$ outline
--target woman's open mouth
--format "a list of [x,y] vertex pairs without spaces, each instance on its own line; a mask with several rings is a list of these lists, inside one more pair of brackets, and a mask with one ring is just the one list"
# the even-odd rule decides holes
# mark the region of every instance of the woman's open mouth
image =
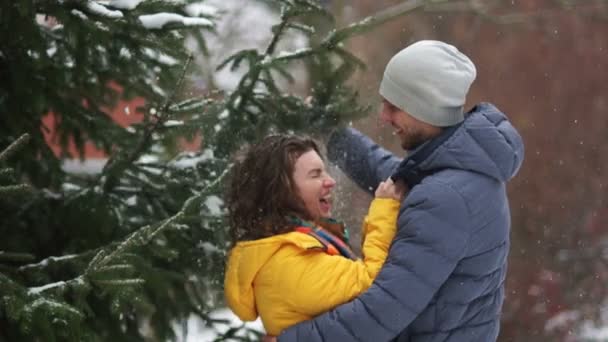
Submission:
[[319,200],[319,205],[322,213],[326,215],[330,213],[331,211],[331,205],[332,205],[330,196],[326,196],[328,197],[324,197]]

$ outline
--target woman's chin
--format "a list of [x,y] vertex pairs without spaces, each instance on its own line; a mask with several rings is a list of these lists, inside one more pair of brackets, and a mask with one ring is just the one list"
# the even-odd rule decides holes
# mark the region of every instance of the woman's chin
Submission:
[[331,209],[332,209],[330,204],[326,204],[322,203],[320,206],[319,211],[321,217],[326,218],[332,217],[331,216]]
[[331,211],[329,210],[327,211],[322,211],[320,217],[324,219],[332,218],[331,217]]
[[315,214],[310,214],[310,218],[314,221],[317,221],[330,218],[332,217],[331,214],[332,214],[331,209],[332,208],[318,208],[318,209]]

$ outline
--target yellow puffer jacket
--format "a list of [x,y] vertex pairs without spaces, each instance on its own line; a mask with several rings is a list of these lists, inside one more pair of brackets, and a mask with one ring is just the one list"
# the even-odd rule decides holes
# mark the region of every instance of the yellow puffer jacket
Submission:
[[385,261],[390,244],[395,234],[397,215],[400,203],[394,199],[378,198],[373,200],[368,213],[364,221],[363,260],[351,260],[344,257],[326,254],[321,250],[322,244],[312,236],[298,232],[292,232],[252,241],[240,242],[230,252],[225,278],[225,295],[228,305],[239,318],[245,321],[255,320],[259,315],[268,334],[277,335],[286,328],[297,323],[314,317],[352,299],[363,292],[369,287]]

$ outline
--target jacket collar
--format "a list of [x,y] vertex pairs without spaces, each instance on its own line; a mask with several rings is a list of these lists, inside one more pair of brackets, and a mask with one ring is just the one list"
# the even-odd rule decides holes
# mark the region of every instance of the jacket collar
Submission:
[[433,152],[453,135],[462,124],[465,121],[463,121],[455,125],[444,128],[440,135],[426,142],[411,152],[408,157],[401,162],[391,177],[391,179],[395,182],[400,180],[405,182],[410,189],[421,182],[423,178],[432,173],[431,171],[420,170],[420,164],[430,156]]

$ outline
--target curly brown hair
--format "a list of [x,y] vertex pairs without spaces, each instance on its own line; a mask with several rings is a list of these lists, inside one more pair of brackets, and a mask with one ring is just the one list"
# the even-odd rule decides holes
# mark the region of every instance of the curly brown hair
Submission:
[[226,201],[228,213],[232,243],[235,244],[240,241],[254,240],[288,232],[293,229],[293,224],[287,220],[290,215],[296,216],[306,220],[311,219],[299,195],[293,179],[295,162],[302,154],[314,150],[321,156],[320,150],[316,142],[310,138],[284,134],[276,134],[267,136],[257,144],[250,146],[243,158],[238,158],[230,175],[229,186]]

